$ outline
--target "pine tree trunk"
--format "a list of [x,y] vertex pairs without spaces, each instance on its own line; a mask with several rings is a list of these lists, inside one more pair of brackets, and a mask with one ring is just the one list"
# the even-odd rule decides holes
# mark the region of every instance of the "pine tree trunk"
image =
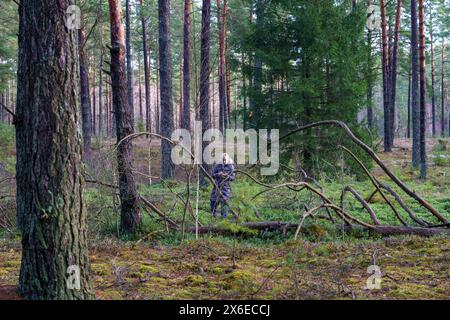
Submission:
[[217,0],[217,17],[218,21],[219,43],[219,62],[218,67],[219,89],[219,128],[223,133],[226,128],[228,123],[228,113],[226,89],[226,82],[225,49],[225,13],[226,15],[225,2],[223,5],[223,10],[222,8],[220,0]]
[[138,85],[139,91],[138,89],[139,103],[139,120],[142,121],[143,121],[143,107],[142,94],[141,75],[141,60],[139,55],[138,62]]
[[[160,66],[159,71],[160,77],[161,117],[160,128],[162,136],[170,138],[174,128],[174,116],[172,90],[172,59],[170,43],[170,0],[158,0],[159,14],[159,56]],[[161,145],[162,158],[161,167],[161,179],[170,179],[174,177],[175,169],[173,162],[171,160],[171,145],[168,141],[162,140]]]
[[[111,76],[113,100],[113,107],[115,116],[117,136],[118,143],[128,136],[133,133],[132,118],[132,110],[128,103],[127,94],[127,85],[125,71],[125,48],[124,29],[122,23],[122,16],[120,0],[109,0],[109,6],[111,30]],[[119,180],[119,192],[121,203],[121,232],[127,234],[135,234],[137,230],[141,218],[139,206],[139,196],[137,192],[132,171],[133,152],[132,147],[132,142],[128,140],[124,140],[117,148],[117,161]]]
[[[441,53],[441,137],[445,137],[445,72],[444,63],[445,65],[444,56],[444,50],[445,46],[444,39],[442,36]],[[449,121],[449,137],[450,135],[450,119]]]
[[191,54],[190,49],[190,10],[191,0],[185,0],[184,11],[184,27],[183,34],[184,32],[183,45],[183,104],[182,113],[181,128],[191,131],[190,106],[190,58]]
[[412,165],[415,169],[419,167],[420,157],[420,118],[419,95],[419,61],[418,38],[417,11],[417,0],[411,0],[411,61],[412,72],[411,97],[412,123],[412,135],[413,139],[412,146]]
[[408,88],[407,107],[407,132],[406,136],[409,140],[411,136],[411,64],[409,64],[408,79]]
[[151,97],[150,78],[149,51],[147,42],[147,29],[146,20],[143,14],[143,0],[140,0],[141,15],[142,37],[143,48],[144,70],[144,81],[145,99],[146,121],[146,131],[151,132],[152,123],[151,120]]
[[[89,299],[93,297],[91,285],[90,270],[87,241],[86,210],[83,192],[84,180],[81,163],[82,145],[78,127],[80,123],[79,107],[78,50],[77,30],[68,30],[65,24],[67,7],[74,4],[74,0],[44,1],[21,0],[19,10],[19,50],[16,136],[17,162],[17,216],[18,226],[22,235],[22,259],[18,292],[26,299]],[[79,270],[79,281],[66,281],[78,278],[71,273]],[[75,290],[79,283],[81,289]]]
[[93,76],[92,103],[93,101],[92,106],[92,133],[95,137],[97,133],[96,129],[97,127],[96,119],[97,115],[96,114],[96,93],[95,89],[96,79],[96,61],[94,56],[93,71]]
[[424,0],[419,0],[419,50],[420,72],[420,175],[421,179],[426,179],[427,175],[426,143],[426,91],[426,87],[425,52],[425,42],[424,19]]
[[132,61],[131,44],[131,36],[130,15],[131,13],[130,0],[126,0],[126,50],[127,72],[127,87],[128,103],[131,109],[132,126],[134,127],[134,102],[133,81]]
[[81,104],[82,122],[83,144],[83,152],[84,158],[88,163],[91,158],[91,110],[90,99],[88,58],[85,44],[86,40],[85,32],[84,28],[80,28],[78,34],[79,45],[80,55],[80,90]]
[[387,31],[386,28],[386,6],[384,0],[380,0],[381,24],[381,28],[382,32],[381,36],[382,46],[382,66],[383,88],[383,95],[384,117],[384,152],[391,152],[390,123],[390,110],[389,87],[389,59]]
[[98,86],[98,118],[99,116],[98,123],[98,133],[101,138],[103,134],[103,81],[103,70],[102,72],[103,66],[103,48],[100,57],[99,75]]
[[[202,124],[202,135],[210,126],[209,112],[210,92],[210,41],[211,5],[210,0],[203,0],[202,3],[201,37],[201,55],[200,59],[201,63],[200,78],[200,117]],[[200,177],[200,182],[202,186],[206,186],[207,180],[202,171]],[[206,142],[203,142],[202,150],[206,147]],[[203,165],[206,169],[208,168],[203,161]]]
[[434,56],[433,32],[432,11],[430,7],[430,26],[429,30],[430,34],[430,43],[431,75],[431,89],[432,111],[432,136],[435,137],[436,135],[436,113],[435,82],[435,77]]
[[395,132],[396,104],[396,96],[397,74],[398,48],[399,46],[399,35],[401,24],[401,14],[402,0],[397,0],[397,6],[396,17],[394,33],[394,40],[392,52],[392,58],[391,62],[390,71],[391,72],[389,86],[390,84],[390,92],[389,96],[390,102],[389,110],[390,114],[390,133],[389,135],[390,141],[389,141],[391,149],[394,145]]

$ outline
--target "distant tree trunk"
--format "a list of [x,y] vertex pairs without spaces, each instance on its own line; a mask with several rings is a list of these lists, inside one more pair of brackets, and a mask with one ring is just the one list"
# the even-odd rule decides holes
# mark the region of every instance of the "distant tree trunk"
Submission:
[[[367,110],[367,124],[369,129],[373,128],[373,85],[374,80],[373,71],[374,66],[373,66],[372,43],[372,31],[371,27],[367,27],[367,32],[368,57],[367,65],[368,67],[367,74],[367,94],[366,98]],[[370,7],[372,4],[371,0],[368,0],[368,6]],[[368,17],[368,19],[373,19],[373,17]],[[370,14],[375,14],[374,12]]]
[[382,46],[382,66],[383,88],[383,95],[384,117],[384,152],[391,152],[390,123],[390,110],[389,87],[389,61],[388,42],[386,26],[386,6],[384,0],[380,0],[381,24],[381,28],[382,32],[381,36]]
[[[441,137],[445,137],[445,82],[444,53],[445,44],[444,41],[444,37],[442,37],[441,52]],[[449,121],[449,137],[450,135],[450,119]]]
[[[253,68],[254,69],[253,76],[253,91],[259,96],[262,92],[262,61],[258,54],[255,53],[254,63]],[[256,26],[259,30],[263,24],[264,14],[264,4],[263,0],[256,0],[255,13],[256,11]],[[253,111],[253,127],[256,128],[259,122],[259,101],[254,102],[252,113]]]
[[[47,300],[54,299],[93,299],[87,241],[86,210],[83,192],[84,180],[81,163],[82,144],[78,129],[80,122],[79,110],[78,47],[76,30],[69,31],[65,24],[67,7],[75,2],[65,0],[57,1],[43,0],[39,1],[21,0],[19,10],[19,49],[16,136],[17,164],[17,216],[18,226],[22,236],[22,258],[18,291],[23,298]],[[75,272],[79,277],[79,281],[70,282],[75,286],[80,285],[78,290],[67,285],[69,278]]]
[[3,105],[4,103],[4,96],[3,92],[0,96],[0,101],[2,105],[0,108],[0,123],[3,123],[4,115],[4,111],[5,113]]
[[126,50],[127,72],[127,87],[128,103],[131,109],[132,125],[134,128],[134,102],[133,81],[132,57],[131,48],[131,32],[130,19],[131,11],[130,0],[126,0]]
[[184,29],[183,31],[184,35],[183,42],[183,103],[181,125],[182,128],[191,131],[190,106],[190,58],[191,54],[190,49],[190,8],[191,0],[185,0],[184,11]]
[[219,43],[219,59],[218,68],[219,90],[219,128],[222,132],[226,129],[228,122],[228,113],[226,87],[226,72],[225,49],[225,25],[226,5],[224,2],[222,10],[221,0],[217,0],[217,17],[218,21]]
[[[159,14],[159,53],[160,69],[159,67],[160,81],[161,111],[161,117],[160,128],[162,136],[170,138],[174,128],[174,116],[172,90],[172,59],[170,43],[170,0],[158,0]],[[170,179],[174,177],[175,171],[175,167],[171,159],[171,144],[167,141],[163,140],[161,143],[162,161],[161,166],[161,179]]]
[[109,87],[108,82],[109,81],[105,80],[105,110],[106,128],[106,135],[109,137],[111,133],[111,129],[110,125],[111,125],[110,121],[110,117],[109,96]]
[[420,121],[419,92],[419,61],[418,38],[417,11],[417,0],[411,0],[411,58],[412,78],[411,91],[412,127],[412,135],[413,139],[412,146],[412,165],[415,169],[419,167],[420,159]]
[[[125,47],[124,30],[122,22],[122,14],[120,0],[109,0],[109,7],[111,30],[111,76],[114,112],[115,116],[117,136],[118,143],[128,136],[133,133],[132,118],[131,114],[132,110],[128,103],[127,94],[127,85],[125,71]],[[139,196],[137,192],[133,175],[132,170],[133,155],[132,144],[131,140],[125,140],[117,146],[117,161],[119,180],[119,192],[121,203],[121,232],[127,234],[135,234],[137,230],[141,218],[139,206]]]
[[141,15],[142,37],[143,48],[144,70],[144,82],[145,98],[146,120],[146,131],[151,132],[152,123],[151,122],[151,103],[150,72],[148,48],[147,39],[147,31],[146,20],[143,14],[143,0],[140,0]]
[[96,79],[96,61],[94,56],[93,71],[93,86],[92,91],[93,89],[92,96],[93,101],[92,106],[92,132],[94,136],[97,134],[96,127],[97,129],[96,116],[96,93],[95,89]]
[[426,179],[427,175],[426,143],[426,91],[426,87],[425,52],[425,43],[424,20],[424,0],[419,0],[419,45],[420,77],[420,175],[421,179]]
[[139,56],[138,61],[138,85],[139,91],[138,89],[139,103],[139,120],[142,121],[143,121],[143,111],[142,94],[141,75],[141,60]]
[[79,51],[80,80],[80,91],[81,103],[82,123],[83,147],[84,161],[85,159],[88,163],[91,159],[91,112],[90,97],[89,80],[88,57],[86,48],[85,44],[86,38],[84,27],[78,30]]
[[432,14],[432,10],[430,7],[430,26],[429,30],[430,36],[430,43],[431,75],[431,89],[432,111],[432,136],[435,137],[436,135],[436,115],[435,82],[435,73],[434,58],[433,29]]
[[246,85],[245,66],[245,54],[246,53],[242,52],[241,57],[241,61],[242,81],[242,87],[243,107],[243,129],[246,130],[247,128],[247,98]]
[[100,59],[99,74],[98,87],[98,111],[99,109],[98,116],[99,116],[98,123],[98,133],[100,137],[102,137],[104,128],[103,127],[103,75],[103,70],[102,72],[103,66],[103,62],[104,56],[103,47],[101,52]]
[[396,96],[397,74],[398,46],[399,46],[399,35],[401,24],[401,16],[402,0],[398,0],[397,5],[395,25],[394,34],[394,41],[392,51],[392,59],[390,62],[390,72],[391,74],[389,78],[390,92],[389,96],[390,102],[389,110],[390,129],[389,127],[390,133],[389,135],[390,141],[389,141],[391,149],[394,145],[395,132],[396,104]]
[[[210,24],[211,16],[210,12],[211,6],[210,0],[203,0],[202,3],[201,37],[201,55],[200,59],[201,63],[200,78],[200,117],[202,124],[202,135],[210,126],[209,112],[210,92]],[[206,178],[201,171],[200,178],[202,187],[207,184]],[[206,142],[203,142],[202,150],[206,147]],[[203,167],[208,168],[203,160]]]
[[408,79],[408,89],[407,108],[407,132],[406,136],[409,140],[411,136],[411,63],[409,64]]

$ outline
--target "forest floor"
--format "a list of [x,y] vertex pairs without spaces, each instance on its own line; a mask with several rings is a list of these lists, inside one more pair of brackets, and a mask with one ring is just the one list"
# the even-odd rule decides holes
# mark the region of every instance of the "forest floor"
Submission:
[[[306,220],[299,239],[294,241],[292,233],[263,233],[256,236],[228,237],[204,234],[198,241],[192,234],[167,233],[165,224],[150,214],[144,214],[140,239],[125,241],[117,237],[117,212],[112,205],[114,197],[110,189],[89,184],[86,194],[89,214],[90,252],[94,291],[97,299],[450,299],[450,237],[438,236],[427,238],[404,236],[381,237],[367,232],[343,233],[325,222],[314,219]],[[430,167],[428,180],[424,182],[417,179],[418,173],[410,169],[410,140],[397,139],[392,153],[379,153],[380,157],[394,173],[448,218],[450,218],[449,151],[439,151],[437,139],[427,141]],[[297,222],[302,212],[295,203],[308,200],[309,195],[295,196],[287,190],[281,190],[261,197],[250,204],[249,200],[263,189],[240,176],[234,184],[232,205],[239,213],[243,221],[271,220]],[[16,290],[20,266],[20,238],[13,228],[14,213],[11,202],[0,202],[0,224],[9,228],[0,228],[0,299],[17,299]],[[173,195],[185,195],[185,183],[174,181],[166,182],[171,191],[159,184],[147,185],[148,177],[141,174],[139,192],[150,199],[172,218],[180,222],[184,206]],[[326,194],[338,204],[342,184],[351,185],[366,198],[374,191],[369,182],[346,176],[320,180]],[[0,154],[0,199],[2,193],[10,197],[15,191],[8,177],[14,176],[14,150],[6,145],[1,145],[2,138],[0,129],[0,147],[7,151]],[[212,219],[209,214],[209,189],[200,193],[200,222],[204,225],[234,226],[228,219]],[[381,197],[373,197],[371,204],[383,224],[399,224]],[[144,140],[137,140],[135,144],[136,171],[148,172],[146,161],[149,149]],[[371,289],[366,286],[373,278],[367,268],[377,265],[381,271],[379,288]],[[367,215],[358,204],[349,199],[345,209],[361,219],[367,219]],[[103,144],[98,153],[97,168],[107,168],[107,148]],[[420,217],[430,218],[426,211],[409,199],[405,203]],[[154,144],[150,152],[156,157],[152,163],[153,175],[157,174],[159,163],[157,158],[159,147]],[[95,179],[109,182],[108,170],[98,170]],[[386,181],[382,171],[375,167],[372,171],[378,179]],[[186,219],[189,227],[193,223],[189,214]],[[185,173],[181,170],[176,174],[181,178]],[[253,211],[256,205],[258,209],[258,218]]]

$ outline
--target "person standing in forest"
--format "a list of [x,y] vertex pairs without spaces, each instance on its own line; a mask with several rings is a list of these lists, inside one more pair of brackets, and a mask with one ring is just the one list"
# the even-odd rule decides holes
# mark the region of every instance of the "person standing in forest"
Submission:
[[224,153],[222,157],[222,163],[216,163],[213,168],[212,172],[212,176],[215,183],[211,196],[210,204],[213,217],[216,217],[217,206],[221,205],[221,215],[224,219],[227,217],[228,207],[228,202],[231,197],[231,193],[230,182],[235,180],[235,170],[234,165],[232,160],[227,153]]

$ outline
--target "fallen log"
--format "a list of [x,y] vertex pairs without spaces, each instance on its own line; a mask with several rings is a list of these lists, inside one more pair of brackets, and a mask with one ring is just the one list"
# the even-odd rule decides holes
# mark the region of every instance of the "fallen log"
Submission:
[[[220,226],[207,226],[199,227],[198,232],[200,234],[214,234],[230,236],[237,235],[245,235],[250,233],[244,229],[249,229],[259,231],[279,231],[284,233],[287,231],[295,231],[298,227],[299,224],[279,221],[265,221],[261,222],[249,222],[236,225],[239,227],[237,231],[232,230],[232,229]],[[370,228],[359,225],[355,225],[341,225],[336,227],[341,231],[343,227],[345,231],[358,230],[368,230],[385,236],[398,235],[414,235],[427,237],[437,235],[446,235],[450,236],[450,228],[431,228],[415,227],[395,226],[377,225]],[[195,233],[195,228],[189,228],[186,232]]]

